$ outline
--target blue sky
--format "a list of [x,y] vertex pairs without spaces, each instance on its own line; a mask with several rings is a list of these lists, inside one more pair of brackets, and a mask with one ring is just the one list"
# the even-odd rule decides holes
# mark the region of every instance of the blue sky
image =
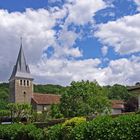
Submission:
[[98,81],[100,85],[105,85],[119,83],[119,84],[130,85],[134,84],[140,80],[139,72],[140,66],[140,40],[139,42],[140,34],[140,0],[63,0],[0,0],[0,39],[1,43],[0,48],[1,49],[0,56],[0,82],[7,81],[10,74],[15,63],[20,43],[20,36],[23,36],[23,44],[26,56],[36,83],[47,83],[67,85],[73,80],[77,81],[82,80]]

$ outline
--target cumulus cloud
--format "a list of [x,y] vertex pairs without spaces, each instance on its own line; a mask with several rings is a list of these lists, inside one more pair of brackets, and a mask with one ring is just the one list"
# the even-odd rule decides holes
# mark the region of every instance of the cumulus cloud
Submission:
[[99,78],[100,72],[99,74],[98,65],[102,62],[98,59],[94,59],[80,60],[75,61],[77,60],[58,59],[50,59],[46,61],[43,61],[39,62],[36,66],[34,65],[31,66],[31,70],[35,77],[39,77],[38,76],[43,80],[41,81],[45,81],[45,80],[51,83],[59,83],[63,85],[67,85],[71,83],[70,82],[74,80],[74,81],[78,81],[83,79],[84,80],[89,80],[94,81],[98,76]]
[[[19,39],[22,35],[23,39],[23,44],[25,52],[26,55],[28,59],[28,63],[35,64],[39,61],[42,55],[43,49],[45,47],[47,47],[54,44],[55,42],[55,30],[51,29],[55,26],[56,22],[56,17],[55,19],[54,15],[56,12],[57,18],[61,18],[58,15],[63,16],[63,11],[59,10],[59,15],[57,11],[53,13],[53,15],[51,15],[51,14],[48,10],[42,9],[37,10],[27,9],[26,12],[22,13],[18,12],[9,13],[8,11],[4,10],[0,10],[0,20],[1,18],[0,27],[0,54],[1,58],[0,68],[1,70],[0,77],[3,77],[2,80],[5,80],[4,75],[8,75],[10,72],[9,66],[10,68],[15,62],[18,52],[20,46]],[[7,74],[5,74],[5,73],[5,68],[7,72]],[[1,64],[4,63],[3,65]],[[2,66],[4,65],[5,67]]]
[[[21,35],[23,38],[23,45],[26,57],[29,64],[34,67],[42,61],[46,61],[51,63],[51,60],[46,60],[45,50],[46,50],[51,46],[54,51],[50,59],[58,59],[56,60],[70,59],[68,58],[74,59],[82,56],[82,50],[80,50],[78,46],[73,47],[75,44],[75,42],[80,35],[74,31],[69,31],[67,25],[72,23],[81,25],[88,23],[93,17],[97,11],[105,7],[105,3],[101,0],[97,0],[93,1],[89,0],[87,2],[83,0],[79,1],[67,1],[61,8],[57,7],[50,7],[47,9],[40,9],[36,10],[32,9],[28,9],[24,12],[12,12],[10,13],[6,10],[0,10],[0,43],[0,81],[7,81],[11,74],[12,68],[15,63],[20,45],[20,40]],[[59,30],[55,29],[56,26],[62,28]],[[38,76],[38,81],[42,81],[41,80]],[[58,74],[61,70],[59,68]],[[52,79],[56,79],[57,80],[54,76]],[[84,13],[83,10],[87,10]],[[82,12],[84,15],[81,16]],[[79,22],[76,22],[76,18],[77,20]],[[52,63],[53,65],[53,60]]]
[[133,1],[137,4],[138,8],[137,8],[139,12],[140,10],[140,0],[135,0]]
[[94,16],[96,12],[106,7],[107,6],[105,2],[102,0],[75,0],[73,4],[69,4],[65,6],[69,9],[69,14],[67,19],[66,24],[73,23],[77,25],[83,25],[87,23],[92,21],[93,20],[93,16]]
[[39,62],[36,66],[34,65],[31,66],[31,70],[35,78],[40,77],[40,78],[42,82],[46,81],[49,83],[53,83],[57,84],[59,83],[62,85],[69,85],[71,81],[88,80],[93,81],[95,80],[99,82],[99,84],[104,85],[112,85],[116,83],[121,84],[125,84],[130,85],[135,84],[135,82],[139,81],[140,77],[139,75],[140,63],[140,57],[133,56],[129,59],[123,58],[116,60],[111,60],[108,65],[107,67],[102,68],[101,69],[99,65],[102,63],[101,60],[97,59],[77,60],[79,61],[74,60],[58,59],[60,60],[56,59],[44,61]]
[[[140,57],[133,56],[129,59],[120,59],[116,60],[108,61],[108,66],[101,68],[102,61],[96,58],[86,59],[78,59],[83,56],[83,53],[76,44],[77,39],[82,38],[80,33],[78,33],[74,30],[69,30],[68,25],[73,24],[80,27],[85,25],[90,22],[95,23],[93,18],[97,11],[102,9],[107,6],[103,0],[74,0],[68,0],[61,8],[55,7],[47,9],[37,9],[39,10],[28,9],[22,13],[18,12],[14,12],[10,13],[5,10],[0,10],[0,43],[0,81],[8,80],[8,77],[10,77],[10,71],[12,71],[13,66],[15,63],[20,45],[19,41],[21,36],[23,37],[23,45],[28,64],[29,63],[31,71],[35,78],[35,82],[42,83],[49,83],[67,85],[72,81],[84,80],[88,80],[93,81],[96,79],[99,83],[103,85],[107,84],[122,83],[131,84],[135,81],[137,81],[140,79],[138,70],[140,69],[139,62],[140,64]],[[140,35],[138,31],[139,29],[139,14],[132,16],[128,16],[113,22],[108,23],[99,25],[98,30],[95,35],[97,37],[101,40],[104,45],[102,48],[102,52],[105,57],[108,51],[107,45],[112,46],[116,52],[121,54],[126,53],[131,53],[140,51],[139,47],[138,47],[140,43],[139,40]],[[47,58],[46,51],[50,46],[53,51],[50,56],[50,58]],[[61,29],[56,30],[56,26]]]
[[103,56],[107,55],[108,51],[108,47],[107,46],[103,46],[101,49]]
[[139,73],[140,65],[140,61],[135,61],[134,59],[130,58],[131,59],[121,58],[123,59],[114,60],[110,61],[109,66],[106,68],[108,72],[106,74],[106,78],[104,80],[107,82],[105,83],[112,84],[117,83],[130,85],[135,84],[136,81],[139,81],[140,78]]
[[140,31],[139,33],[140,27],[140,14],[138,14],[131,16],[127,16],[117,20],[118,21],[111,21],[105,24],[102,24],[98,25],[98,29],[95,33],[94,35],[97,37],[98,37],[102,44],[113,47],[115,51],[116,52],[120,54],[129,54],[133,53],[140,52],[140,39],[139,41],[140,35]]

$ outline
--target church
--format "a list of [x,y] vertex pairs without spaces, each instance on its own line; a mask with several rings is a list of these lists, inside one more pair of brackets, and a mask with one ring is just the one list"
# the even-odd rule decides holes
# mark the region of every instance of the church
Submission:
[[16,63],[14,67],[11,75],[9,79],[9,84],[10,98],[10,102],[15,103],[26,103],[31,104],[34,110],[38,112],[41,112],[48,109],[53,104],[59,104],[60,102],[60,96],[58,95],[52,94],[48,94],[34,93],[33,85],[33,81],[34,79],[30,72],[30,70],[28,64],[26,63],[26,59],[24,53],[22,45],[22,41],[21,40],[21,44],[19,52]]
[[[26,61],[22,45],[22,40],[19,52],[16,63],[13,69],[13,71],[9,79],[9,84],[10,98],[10,102],[15,103],[26,103],[31,104],[33,109],[39,113],[43,112],[41,111],[49,110],[50,106],[53,104],[59,104],[61,96],[60,95],[52,94],[47,94],[49,93],[44,94],[38,93],[34,93],[34,89],[33,82],[34,79],[31,73],[28,65],[26,62]],[[115,100],[117,101],[112,101],[112,114],[119,114],[121,113],[123,108],[124,108],[123,103],[122,101],[119,101]]]

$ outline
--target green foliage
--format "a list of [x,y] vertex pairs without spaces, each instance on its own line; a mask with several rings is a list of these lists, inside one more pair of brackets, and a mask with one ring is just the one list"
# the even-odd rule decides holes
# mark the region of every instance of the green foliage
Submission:
[[1,139],[12,140],[43,140],[45,139],[44,134],[44,132],[40,129],[37,128],[33,125],[32,124],[28,125],[18,124],[13,124],[11,125],[0,125],[0,137]]
[[9,103],[7,106],[7,107],[10,111],[12,116],[13,117],[18,119],[15,121],[19,122],[21,118],[26,117],[28,120],[31,116],[31,105],[27,104],[13,103]]
[[64,117],[60,110],[60,105],[55,104],[51,105],[51,107],[50,114],[51,118],[63,118]]
[[6,109],[7,104],[9,97],[9,84],[7,83],[1,83],[0,86],[0,110],[2,110]]
[[49,84],[46,85],[34,85],[34,92],[43,93],[47,93],[56,94],[60,94],[62,89],[65,88],[59,85],[55,85]]
[[0,110],[0,117],[6,116],[10,116],[10,113],[12,113],[8,110]]
[[86,118],[82,117],[75,117],[69,120],[67,120],[63,123],[63,127],[70,126],[75,127],[77,125],[82,123],[86,121]]
[[59,124],[51,127],[45,130],[47,139],[50,140],[72,140],[73,129],[78,125],[83,123],[87,121],[86,120],[84,117],[76,117],[69,120],[66,120],[63,124]]
[[63,95],[62,95],[60,107],[61,108],[61,112],[63,113],[65,117],[70,117],[81,116],[90,115],[96,113],[100,114],[103,113],[109,112],[110,107],[110,103],[106,95],[105,89],[98,85],[98,83],[86,81],[82,81],[80,82],[72,82],[70,86],[66,88]]
[[114,84],[116,85],[106,87],[108,90],[108,97],[109,99],[124,100],[129,100],[127,99],[131,96],[130,95],[128,92],[127,87],[126,87],[122,85]]
[[49,140],[63,140],[61,138],[61,134],[62,124],[59,124],[55,125],[44,130],[46,135],[46,139]]
[[49,128],[46,133],[48,139],[51,140],[139,140],[140,136],[140,115],[123,115],[125,116],[120,116],[116,118],[112,118],[108,116],[99,117],[91,121],[87,122],[76,123],[78,124],[76,125],[67,125],[61,124],[63,125],[57,125]]

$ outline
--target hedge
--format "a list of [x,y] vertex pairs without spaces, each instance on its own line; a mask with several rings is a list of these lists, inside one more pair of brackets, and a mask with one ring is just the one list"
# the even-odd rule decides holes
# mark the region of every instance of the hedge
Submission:
[[9,124],[7,125],[0,125],[0,139],[13,140],[44,140],[45,138],[45,136],[42,129],[36,128],[34,125],[30,124],[26,125],[22,124]]
[[123,115],[125,116],[115,117],[117,118],[112,118],[108,116],[99,117],[91,121],[86,122],[84,121],[75,125],[68,125],[66,126],[63,124],[56,125],[51,127],[44,131],[46,131],[47,140],[140,140],[140,115]]
[[135,114],[137,115],[127,115],[121,116],[114,118],[107,116],[98,117],[95,119],[91,121],[86,121],[86,119],[82,117],[78,118],[78,117],[73,118],[64,122],[65,123],[55,125],[47,128],[43,129],[38,128],[32,124],[30,124],[26,125],[22,124],[0,125],[0,139],[11,140],[140,140],[140,114]]

